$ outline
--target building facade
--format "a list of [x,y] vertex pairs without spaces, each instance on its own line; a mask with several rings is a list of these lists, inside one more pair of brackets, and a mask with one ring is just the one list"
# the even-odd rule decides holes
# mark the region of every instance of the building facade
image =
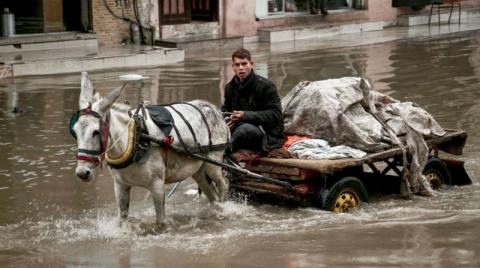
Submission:
[[[1,0],[0,9],[15,14],[15,34],[48,33],[70,31],[95,32],[100,46],[114,46],[131,42],[151,44],[152,40],[208,34],[220,34],[246,36],[257,36],[258,29],[267,27],[304,26],[320,23],[355,21],[382,21],[386,25],[394,25],[398,16],[420,11],[431,0],[325,0],[329,15],[310,15],[309,0],[21,0]],[[464,0],[462,6],[467,7],[480,7],[480,0]]]

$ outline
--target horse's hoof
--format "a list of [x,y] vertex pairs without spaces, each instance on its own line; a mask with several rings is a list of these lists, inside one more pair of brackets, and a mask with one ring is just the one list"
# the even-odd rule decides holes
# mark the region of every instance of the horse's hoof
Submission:
[[153,229],[153,234],[157,234],[156,235],[164,233],[166,231],[167,227],[166,223],[157,223]]
[[223,203],[228,201],[230,197],[229,193],[228,192],[226,193],[220,197],[220,202]]
[[210,204],[210,208],[214,211],[219,212],[223,212],[223,208],[220,203],[216,202],[214,202]]
[[118,228],[122,228],[125,224],[127,221],[127,219],[125,218],[123,219],[119,219],[117,222],[117,224]]

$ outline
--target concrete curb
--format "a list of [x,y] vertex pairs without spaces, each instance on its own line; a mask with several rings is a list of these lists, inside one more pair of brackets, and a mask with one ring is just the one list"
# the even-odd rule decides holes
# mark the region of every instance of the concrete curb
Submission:
[[184,51],[179,49],[168,49],[162,48],[149,51],[123,55],[87,57],[77,58],[55,59],[24,62],[14,62],[0,65],[0,74],[4,73],[0,78],[14,77],[32,75],[45,75],[63,73],[70,73],[86,71],[91,71],[107,69],[124,68],[145,68],[171,64],[184,61]]

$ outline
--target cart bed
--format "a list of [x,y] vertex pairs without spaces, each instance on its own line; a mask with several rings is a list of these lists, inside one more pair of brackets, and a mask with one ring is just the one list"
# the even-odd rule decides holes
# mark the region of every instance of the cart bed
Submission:
[[[271,181],[264,181],[244,175],[233,174],[230,176],[231,186],[236,189],[253,192],[262,193],[272,193],[286,197],[298,197],[303,198],[314,195],[318,190],[323,188],[327,189],[341,178],[348,176],[353,176],[361,179],[366,184],[367,184],[363,179],[363,166],[368,165],[375,175],[386,178],[389,171],[394,171],[397,175],[401,174],[401,170],[397,167],[402,167],[402,150],[399,146],[379,152],[367,154],[365,157],[356,159],[349,158],[330,160],[316,160],[296,159],[292,158],[284,159],[263,157],[250,161],[243,162],[244,168],[249,171],[275,180],[288,183],[291,187],[284,187]],[[467,138],[467,133],[462,130],[446,129],[446,134],[441,137],[425,139],[429,147],[437,155],[439,150],[455,155],[461,155],[464,146]],[[459,161],[445,161],[446,164],[453,165],[455,169],[463,170],[466,182],[470,181],[463,168],[463,162]],[[395,188],[399,181],[398,176],[396,180],[390,180],[390,184]],[[378,164],[383,165],[379,171],[377,168]]]
[[[379,152],[367,154],[365,157],[356,159],[351,158],[314,160],[290,158],[273,158],[263,157],[251,162],[246,163],[246,169],[253,171],[264,173],[272,173],[288,175],[291,178],[301,175],[303,169],[324,174],[330,174],[343,169],[386,160],[390,158],[402,155],[402,151],[399,146]],[[461,130],[446,129],[446,134],[441,137],[427,139],[426,142],[431,149],[438,149],[454,155],[461,155],[468,135],[465,131]]]

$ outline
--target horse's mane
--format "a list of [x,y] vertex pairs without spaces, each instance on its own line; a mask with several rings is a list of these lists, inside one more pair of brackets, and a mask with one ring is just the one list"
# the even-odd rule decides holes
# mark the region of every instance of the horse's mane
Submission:
[[128,122],[130,117],[129,117],[127,112],[132,108],[129,105],[121,103],[115,103],[111,106],[110,111],[114,114],[116,114],[118,119],[119,119],[125,123]]
[[113,110],[124,113],[128,112],[131,108],[130,105],[125,104],[121,103],[114,103],[111,108]]

